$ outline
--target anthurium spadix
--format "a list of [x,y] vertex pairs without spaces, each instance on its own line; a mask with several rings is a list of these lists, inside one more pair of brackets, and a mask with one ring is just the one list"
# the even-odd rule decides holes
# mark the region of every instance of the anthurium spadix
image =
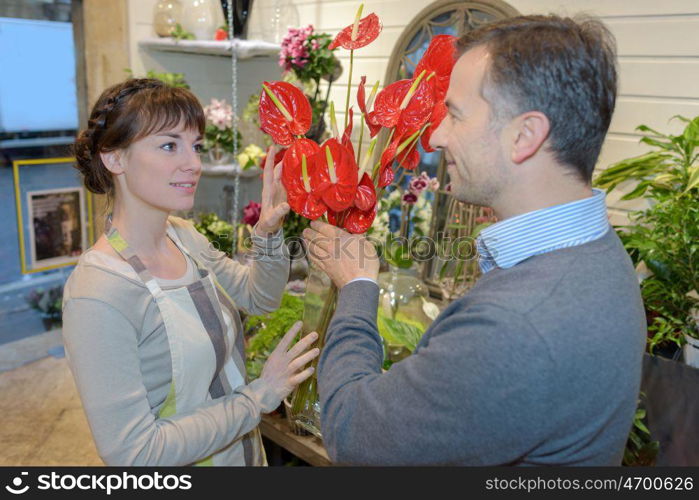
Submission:
[[277,81],[262,83],[263,90],[260,95],[259,108],[259,113],[261,128],[264,132],[271,136],[275,143],[285,146],[291,144],[296,136],[304,135],[310,128],[312,120],[312,109],[308,99],[301,90],[288,82]]
[[358,184],[358,167],[352,151],[341,144],[336,139],[330,138],[321,146],[321,150],[312,157],[313,164],[315,184],[314,189],[320,196],[329,209],[337,212],[347,209],[353,204]]

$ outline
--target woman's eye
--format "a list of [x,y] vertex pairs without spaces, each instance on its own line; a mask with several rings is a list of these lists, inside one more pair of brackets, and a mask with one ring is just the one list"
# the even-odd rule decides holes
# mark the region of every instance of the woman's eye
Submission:
[[176,143],[172,142],[170,142],[161,146],[161,150],[162,149],[169,152],[174,152],[176,149]]
[[196,153],[201,154],[203,151],[203,144],[199,143],[201,144],[195,144],[193,148]]

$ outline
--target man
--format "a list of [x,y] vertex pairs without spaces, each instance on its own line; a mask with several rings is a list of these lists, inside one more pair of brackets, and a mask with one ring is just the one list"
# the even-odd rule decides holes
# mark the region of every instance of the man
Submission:
[[600,22],[554,17],[532,16],[502,20],[462,36],[447,96],[449,113],[430,141],[446,155],[452,195],[461,201],[492,207],[500,221],[482,232],[477,244],[483,275],[472,290],[449,305],[428,329],[413,355],[381,373],[382,349],[376,326],[378,265],[368,241],[317,221],[306,234],[311,257],[340,288],[337,310],[329,328],[318,371],[324,441],[332,459],[340,463],[369,464],[560,465],[619,465],[636,407],[645,337],[644,310],[632,264],[615,232],[609,227],[603,192],[591,188],[591,176],[613,112],[616,88],[614,39]]

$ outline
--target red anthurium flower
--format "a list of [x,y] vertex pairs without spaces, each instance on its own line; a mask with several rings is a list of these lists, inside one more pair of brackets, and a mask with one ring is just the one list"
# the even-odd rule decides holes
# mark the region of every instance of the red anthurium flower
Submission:
[[372,13],[360,20],[363,4],[359,9],[355,23],[343,29],[330,44],[328,48],[332,50],[340,46],[348,50],[358,49],[367,45],[374,41],[378,36],[382,28],[381,22],[376,14]]
[[389,185],[394,181],[395,174],[389,163],[388,167],[382,167],[379,174],[378,182],[378,186],[383,188]]
[[373,118],[370,113],[367,112],[366,93],[365,88],[366,80],[366,76],[362,76],[357,93],[357,102],[361,111],[365,117],[365,121],[370,131],[370,135],[372,138],[376,136],[381,129],[381,125],[376,122]]
[[437,93],[436,97],[439,101],[443,99],[447,91],[451,74],[456,58],[456,37],[449,35],[436,35],[431,41],[422,58],[416,67],[414,75],[419,75],[424,69],[427,78],[434,72],[435,84]]
[[350,150],[339,143],[336,139],[332,138],[323,143],[321,150],[312,157],[314,165],[313,184],[314,192],[316,192],[330,209],[338,212],[350,207],[354,201],[358,184],[358,168],[354,156]]
[[376,204],[371,209],[364,211],[357,208],[353,207],[342,213],[338,214],[329,210],[327,213],[328,220],[332,225],[337,225],[339,218],[344,217],[342,227],[352,234],[362,234],[366,232],[372,224],[376,215]]
[[312,179],[314,175],[314,164],[308,159],[321,150],[315,142],[308,139],[299,139],[293,143],[284,156],[282,174],[282,183],[287,193],[287,200],[293,211],[309,219],[315,220],[327,211],[327,207],[320,199],[312,188]]
[[418,78],[411,80],[399,80],[386,87],[377,95],[374,110],[367,121],[371,121],[387,128],[396,127],[396,133],[401,135],[409,131],[419,130],[429,120],[434,104],[434,89],[432,85],[425,81],[425,73],[421,73]]
[[429,145],[429,143],[432,133],[438,128],[447,113],[447,109],[444,100],[438,100],[435,104],[430,120],[430,126],[425,131],[421,137],[422,146],[426,152],[432,152],[436,150]]
[[394,177],[394,173],[392,167],[394,160],[402,167],[408,170],[413,170],[419,165],[420,157],[417,147],[418,138],[420,134],[420,130],[408,135],[399,136],[393,139],[382,155],[378,183],[378,187],[385,187],[393,181]]
[[377,202],[375,186],[368,173],[364,173],[357,188],[356,196],[354,202],[354,206],[363,211],[370,210]]
[[295,140],[285,152],[283,159],[282,178],[282,182],[286,188],[286,184],[297,183],[302,183],[302,156],[305,155],[308,160],[320,150],[319,145],[310,139],[303,138]]
[[288,145],[292,143],[295,136],[304,134],[310,129],[312,118],[312,111],[310,103],[302,91],[295,86],[286,82],[279,81],[275,82],[264,82],[259,103],[259,113],[261,128],[265,133],[269,134],[276,143],[282,145]]
[[397,81],[389,85],[379,92],[375,100],[374,109],[370,114],[373,121],[386,128],[392,128],[397,124],[400,117],[400,106],[404,98],[412,84],[412,80],[406,79]]

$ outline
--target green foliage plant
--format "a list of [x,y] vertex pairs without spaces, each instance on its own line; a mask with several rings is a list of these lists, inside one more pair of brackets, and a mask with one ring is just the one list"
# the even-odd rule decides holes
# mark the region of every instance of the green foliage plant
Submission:
[[654,148],[648,153],[621,161],[609,167],[596,178],[595,184],[608,192],[623,183],[631,184],[632,190],[621,199],[628,200],[644,197],[649,203],[649,208],[633,212],[630,216],[631,224],[616,228],[626,248],[635,264],[644,263],[652,274],[641,282],[641,288],[648,319],[648,349],[651,354],[655,348],[684,344],[684,334],[695,337],[699,335],[690,318],[691,310],[698,305],[691,292],[699,290],[699,147],[699,117],[692,119],[675,116],[686,125],[680,135],[664,134],[645,125],[636,128],[645,134],[641,142]]

